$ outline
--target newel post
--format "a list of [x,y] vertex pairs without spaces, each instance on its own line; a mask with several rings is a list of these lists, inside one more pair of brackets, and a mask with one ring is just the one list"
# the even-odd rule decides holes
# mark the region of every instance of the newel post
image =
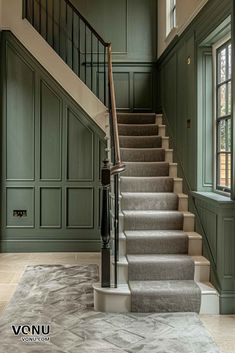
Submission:
[[102,201],[101,232],[102,241],[101,258],[101,287],[110,287],[110,244],[109,246],[110,238],[110,202],[109,198],[111,179],[111,172],[108,160],[104,160],[102,169],[101,173],[102,193]]

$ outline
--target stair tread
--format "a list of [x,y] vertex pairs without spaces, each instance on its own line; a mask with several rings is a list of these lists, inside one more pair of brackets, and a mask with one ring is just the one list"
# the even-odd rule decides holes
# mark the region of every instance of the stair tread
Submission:
[[138,231],[133,230],[135,231],[124,231],[124,233],[126,236],[127,237],[141,237],[139,238],[146,237],[152,237],[171,236],[187,236],[187,233],[183,231],[177,230],[148,230]]
[[[130,287],[132,287],[132,289],[141,289],[141,291],[150,292],[154,293],[155,291],[158,293],[162,291],[168,290],[170,284],[173,288],[179,292],[184,292],[186,288],[187,289],[190,290],[191,288],[196,286],[198,284],[193,280],[149,280],[145,281],[137,280],[133,280],[129,281],[129,283]],[[174,293],[171,294],[174,295]]]
[[174,258],[178,257],[179,260],[184,258],[190,258],[194,261],[195,265],[202,265],[209,266],[210,264],[209,260],[207,259],[203,256],[193,256],[185,254],[137,254],[129,254],[131,255],[124,256],[120,256],[118,263],[118,265],[124,266],[128,266],[128,261],[127,256],[130,257],[135,257],[138,262],[143,261],[143,258],[149,259],[149,261],[154,262],[155,262],[155,257],[159,259],[159,261],[161,256],[162,258],[163,261],[163,256],[167,261],[167,257],[169,261],[174,261]]
[[[118,288],[113,288],[101,287],[101,283],[94,283],[93,286],[95,289],[101,292],[109,292],[110,294],[125,295],[123,294],[130,295],[131,295],[131,293],[130,288],[128,283],[118,284]],[[193,281],[199,286],[202,295],[218,295],[218,293],[214,286],[209,282],[203,282]],[[146,285],[150,282],[158,282],[160,281],[129,281],[133,283],[138,282],[143,282],[144,285]],[[163,281],[166,282],[170,282],[168,281]],[[177,281],[180,282],[180,280]],[[154,283],[153,284],[154,287]]]
[[175,215],[187,213],[188,212],[184,212],[173,210],[122,210],[123,214],[126,215],[141,215],[141,216],[146,214],[149,215],[156,215],[171,214],[175,214]]
[[201,239],[202,237],[201,235],[195,232],[186,232],[182,230],[127,230],[120,234],[120,238],[125,239],[125,235],[127,237],[146,237],[144,236],[150,237],[169,236],[181,236],[186,235],[190,238],[199,239],[197,238]]

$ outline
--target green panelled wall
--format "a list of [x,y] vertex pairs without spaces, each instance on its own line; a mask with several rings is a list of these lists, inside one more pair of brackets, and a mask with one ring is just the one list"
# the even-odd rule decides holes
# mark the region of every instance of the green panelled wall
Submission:
[[[191,193],[190,202],[190,210],[195,213],[197,221],[196,228],[203,236],[203,253],[211,262],[211,280],[220,293],[221,313],[235,313],[235,203],[228,198],[218,197],[213,192],[213,122],[212,79],[212,53],[211,44],[230,29],[229,24],[232,7],[232,0],[209,0],[202,10],[180,37],[176,38],[158,60],[158,77],[160,81],[157,107],[158,111],[163,111],[168,126],[168,130],[174,150],[175,160],[178,164],[179,176],[184,177],[184,186],[185,192]],[[193,194],[194,190],[201,191]]]
[[[99,250],[100,246],[99,221],[99,190],[100,186],[99,167],[104,156],[104,134],[78,106],[9,32],[2,32],[1,39],[1,49],[2,123],[1,127],[2,137],[2,145],[1,192],[2,196],[1,227],[1,250],[5,252],[12,251],[90,251]],[[19,218],[13,213],[17,210],[25,210],[27,214]]]
[[[153,93],[155,90],[155,69],[157,38],[156,34],[157,14],[157,0],[122,0],[118,1],[102,0],[72,0],[72,2],[103,38],[106,41],[112,43],[113,55],[113,67],[117,104],[118,109],[122,111],[154,111],[154,106],[155,102]],[[102,70],[100,70],[101,82],[103,78]]]

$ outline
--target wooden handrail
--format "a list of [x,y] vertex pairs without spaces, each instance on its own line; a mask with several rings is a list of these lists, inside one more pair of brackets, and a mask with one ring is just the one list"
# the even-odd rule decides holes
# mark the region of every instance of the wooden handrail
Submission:
[[113,134],[114,152],[114,161],[113,166],[111,169],[111,173],[114,175],[119,173],[125,170],[125,166],[122,162],[121,160],[120,147],[118,133],[117,115],[116,108],[116,102],[114,85],[112,67],[112,48],[111,43],[109,43],[108,48],[108,77],[110,96],[111,113],[112,119]]

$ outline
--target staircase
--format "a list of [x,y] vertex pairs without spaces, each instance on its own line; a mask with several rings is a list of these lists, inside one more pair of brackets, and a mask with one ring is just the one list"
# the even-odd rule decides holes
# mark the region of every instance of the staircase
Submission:
[[173,162],[173,150],[169,148],[169,138],[165,136],[165,127],[162,123],[162,116],[153,114],[118,114],[118,127],[121,157],[126,166],[126,171],[120,175],[120,214],[119,237],[118,288],[102,288],[98,285],[95,286],[95,310],[121,312],[129,311],[138,312],[182,312],[186,311],[215,314],[219,314],[219,304],[218,293],[209,282],[210,276],[210,262],[202,256],[202,237],[194,231],[195,216],[188,211],[188,196],[182,193],[182,179],[177,177],[177,164]]

